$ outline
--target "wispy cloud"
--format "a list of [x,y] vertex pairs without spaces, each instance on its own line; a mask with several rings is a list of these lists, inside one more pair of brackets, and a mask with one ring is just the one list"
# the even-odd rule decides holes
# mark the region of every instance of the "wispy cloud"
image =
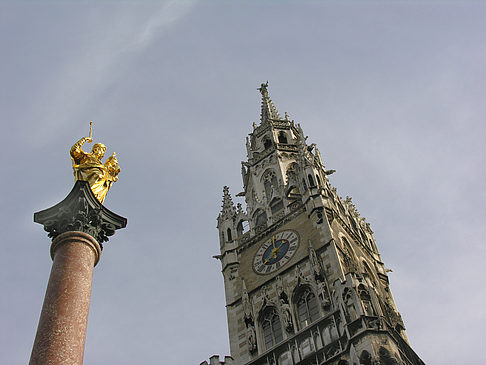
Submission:
[[[83,37],[77,38],[78,44],[69,45],[75,52],[66,52],[67,58],[60,63],[59,68],[55,73],[56,77],[39,81],[45,85],[40,88],[36,99],[32,101],[33,107],[31,113],[41,119],[38,130],[29,130],[31,143],[47,143],[53,136],[51,130],[58,131],[57,135],[62,134],[63,127],[67,129],[69,123],[76,122],[86,114],[87,108],[93,110],[97,100],[119,75],[123,73],[123,69],[131,59],[137,56],[172,27],[188,13],[197,2],[193,0],[170,0],[155,8],[145,7],[135,7],[126,4],[112,12],[112,16],[102,21],[98,18],[83,14],[86,18],[82,25],[89,29]],[[81,32],[84,30],[76,27],[73,32]],[[84,116],[89,119],[96,118],[96,115]],[[52,67],[56,67],[54,61]],[[61,40],[64,35],[60,34]]]
[[162,34],[164,29],[166,29],[173,25],[185,15],[186,15],[196,2],[195,0],[172,0],[167,2],[155,13],[147,20],[143,26],[143,30],[136,35],[136,39],[132,44],[132,48],[143,48],[148,46],[156,36]]

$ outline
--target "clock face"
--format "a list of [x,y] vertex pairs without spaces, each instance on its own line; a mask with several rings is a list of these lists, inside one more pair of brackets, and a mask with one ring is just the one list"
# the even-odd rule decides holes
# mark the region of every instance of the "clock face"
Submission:
[[253,267],[256,273],[261,274],[268,274],[277,270],[290,260],[296,251],[299,243],[299,237],[295,231],[286,230],[275,234],[266,241],[263,244],[257,252],[254,258]]

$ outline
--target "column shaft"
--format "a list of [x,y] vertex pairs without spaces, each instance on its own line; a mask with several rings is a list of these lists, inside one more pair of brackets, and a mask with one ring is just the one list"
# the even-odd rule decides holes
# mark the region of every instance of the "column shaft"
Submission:
[[101,247],[93,237],[85,233],[76,231],[62,233],[52,241],[51,253],[53,263],[30,361],[29,365],[79,365],[83,364],[83,358],[92,282],[93,269],[100,257]]

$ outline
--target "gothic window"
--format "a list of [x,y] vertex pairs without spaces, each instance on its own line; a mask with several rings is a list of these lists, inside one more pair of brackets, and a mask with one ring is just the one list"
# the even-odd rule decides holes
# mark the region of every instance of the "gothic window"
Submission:
[[281,131],[280,133],[279,131],[278,138],[278,142],[280,143],[287,144],[288,142],[287,137],[285,133],[286,132]]
[[304,189],[307,189],[307,185],[304,178],[303,177],[302,181]]
[[322,185],[320,179],[318,175],[316,175],[317,182],[320,187]]
[[264,148],[265,150],[271,147],[272,145],[272,141],[269,139],[271,138],[265,137],[264,141],[263,139]]
[[244,220],[242,220],[238,223],[237,228],[237,232],[238,236],[240,236],[244,234],[249,231],[249,225],[248,221]]
[[270,203],[272,214],[274,214],[282,209],[283,209],[283,202],[281,199],[277,198],[276,197],[273,201],[272,199],[271,205]]
[[365,350],[363,350],[359,358],[360,362],[360,365],[372,365],[372,358],[369,352]]
[[380,347],[378,352],[381,363],[385,365],[399,365],[399,363],[395,357],[391,355],[389,351],[383,347]]
[[316,297],[309,287],[306,286],[298,292],[296,298],[296,306],[299,326],[301,329],[304,328],[319,318],[319,312],[318,305]]
[[308,177],[309,185],[310,187],[314,187],[315,185],[314,180],[311,174],[309,174]]
[[368,316],[374,316],[375,312],[373,306],[371,302],[371,298],[369,293],[363,284],[358,285],[358,292],[359,296],[364,308],[365,314]]
[[261,319],[261,323],[263,335],[263,340],[265,349],[270,349],[270,348],[283,340],[283,335],[282,328],[279,317],[276,310],[272,307],[268,307],[263,313]]
[[227,239],[228,241],[232,241],[232,237],[231,230],[229,227],[227,230]]

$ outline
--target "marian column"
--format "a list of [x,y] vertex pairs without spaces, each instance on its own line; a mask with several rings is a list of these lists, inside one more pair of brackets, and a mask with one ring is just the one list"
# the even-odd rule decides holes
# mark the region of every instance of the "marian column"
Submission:
[[73,163],[73,168],[76,182],[72,190],[64,200],[52,207],[34,214],[34,221],[43,225],[52,241],[50,252],[53,263],[29,365],[62,365],[66,364],[81,365],[83,361],[84,348],[94,266],[99,262],[103,243],[117,230],[126,226],[127,220],[104,207],[102,203],[109,189],[120,171],[115,155],[110,156],[104,165],[101,161],[107,148],[99,143],[94,145],[91,153],[84,152],[81,148],[85,142],[93,142],[91,136],[83,138],[72,147],[70,152]]

